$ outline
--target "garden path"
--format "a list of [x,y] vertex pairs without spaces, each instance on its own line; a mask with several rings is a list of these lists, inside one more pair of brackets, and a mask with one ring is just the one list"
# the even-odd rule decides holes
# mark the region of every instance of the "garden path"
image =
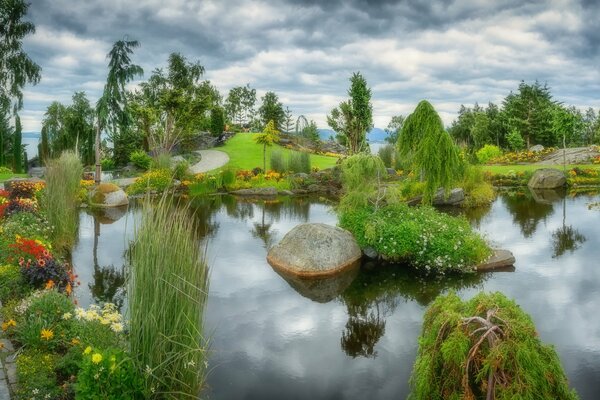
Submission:
[[229,156],[225,153],[221,151],[215,150],[201,150],[195,152],[201,155],[201,161],[197,163],[190,167],[190,171],[194,174],[205,172],[219,168],[223,166],[229,162]]

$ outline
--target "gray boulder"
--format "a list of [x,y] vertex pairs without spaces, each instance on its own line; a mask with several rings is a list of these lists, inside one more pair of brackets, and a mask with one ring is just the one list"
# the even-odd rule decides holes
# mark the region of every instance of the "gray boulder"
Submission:
[[530,151],[535,152],[540,152],[544,150],[544,147],[545,146],[537,144],[539,145],[535,145],[529,148]]
[[433,200],[433,204],[442,206],[447,205],[453,206],[461,204],[465,200],[465,196],[463,188],[453,188],[450,192],[446,198],[445,191],[442,189],[438,190]]
[[350,232],[340,228],[320,223],[312,223],[298,225],[285,235],[283,239],[268,252],[267,260],[272,267],[282,270],[287,274],[304,277],[321,277],[335,274],[355,266],[361,258],[362,253],[356,241]]
[[112,183],[101,183],[92,190],[90,194],[90,204],[94,207],[104,208],[125,206],[129,204],[129,200],[127,194],[118,186]]
[[504,269],[512,267],[516,261],[514,256],[510,251],[498,249],[499,250],[495,250],[491,257],[486,261],[484,263],[480,264],[475,267],[477,271],[488,271],[500,269]]
[[244,196],[250,196],[269,197],[273,197],[277,196],[278,192],[275,187],[262,187],[264,188],[241,189],[230,192],[235,195]]
[[533,189],[552,189],[566,186],[566,178],[565,174],[561,171],[556,169],[547,168],[543,168],[535,171],[535,172],[529,181],[528,186]]

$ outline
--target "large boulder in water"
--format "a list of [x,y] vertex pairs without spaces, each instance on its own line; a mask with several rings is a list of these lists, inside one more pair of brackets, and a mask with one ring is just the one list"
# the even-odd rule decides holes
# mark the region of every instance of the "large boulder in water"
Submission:
[[565,174],[561,171],[556,169],[549,168],[537,169],[531,178],[528,183],[528,186],[533,189],[552,189],[566,186],[566,178]]
[[107,207],[118,207],[128,205],[129,201],[127,194],[117,185],[110,183],[101,183],[94,188],[90,194],[90,204],[94,207],[106,208]]
[[362,252],[352,234],[343,229],[320,223],[312,223],[298,225],[285,235],[281,241],[268,252],[267,261],[275,268],[282,270],[288,274],[304,277],[315,277],[331,275],[355,266],[362,256]]

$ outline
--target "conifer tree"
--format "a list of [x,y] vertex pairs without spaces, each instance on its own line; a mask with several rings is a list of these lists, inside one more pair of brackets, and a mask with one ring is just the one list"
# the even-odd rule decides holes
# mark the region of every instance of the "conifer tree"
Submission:
[[15,120],[15,129],[13,145],[13,169],[15,173],[22,173],[23,169],[22,154],[23,154],[22,145],[22,128],[20,118],[17,114]]

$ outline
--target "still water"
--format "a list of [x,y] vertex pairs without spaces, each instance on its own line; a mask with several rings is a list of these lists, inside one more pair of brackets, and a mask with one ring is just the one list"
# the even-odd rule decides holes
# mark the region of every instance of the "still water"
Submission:
[[[212,399],[380,399],[405,398],[409,391],[408,383],[417,348],[423,314],[428,304],[439,294],[453,289],[466,299],[481,291],[500,291],[513,298],[532,316],[542,340],[556,346],[571,384],[583,399],[597,399],[600,392],[600,315],[597,311],[600,300],[600,210],[588,208],[588,204],[600,201],[598,196],[566,197],[557,193],[533,194],[526,191],[501,194],[489,208],[469,211],[466,216],[494,245],[511,250],[517,259],[514,272],[500,272],[434,281],[415,276],[404,268],[364,264],[359,273],[320,285],[286,281],[266,263],[266,250],[297,224],[305,222],[337,223],[331,203],[317,199],[300,199],[255,203],[237,201],[230,196],[216,197],[194,204],[207,246],[207,259],[210,266],[210,288],[206,316],[206,328],[212,342],[209,369],[207,396]],[[79,243],[74,250],[73,261],[82,282],[77,294],[82,304],[101,301],[125,302],[123,264],[125,248],[132,235],[135,220],[139,218],[139,209],[133,206],[121,214],[96,217],[82,212]]]

